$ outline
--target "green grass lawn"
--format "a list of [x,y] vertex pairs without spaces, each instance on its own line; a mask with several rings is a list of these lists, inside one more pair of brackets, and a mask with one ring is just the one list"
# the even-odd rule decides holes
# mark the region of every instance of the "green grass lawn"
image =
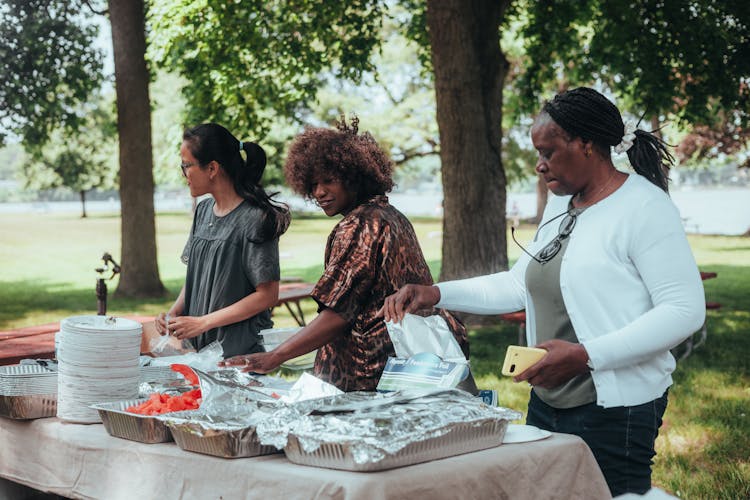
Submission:
[[[691,236],[690,241],[701,270],[718,271],[718,278],[704,282],[708,300],[722,303],[722,309],[708,312],[708,341],[687,359],[678,363],[665,420],[657,442],[657,455],[654,467],[654,484],[682,498],[731,499],[750,498],[750,274],[750,238]],[[102,253],[107,250],[120,261],[120,222],[117,216],[94,215],[84,220],[73,214],[13,214],[0,218],[0,330],[53,322],[72,315],[96,313],[95,283]],[[189,214],[168,213],[157,216],[157,237],[160,277],[169,291],[169,297],[155,300],[125,300],[112,296],[118,279],[108,282],[110,292],[108,312],[117,315],[151,315],[167,309],[183,284],[185,268],[179,259],[191,222]],[[517,340],[517,326],[499,322],[470,329],[472,369],[480,387],[498,389],[501,405],[525,411],[529,388],[499,375],[505,348]],[[280,244],[282,276],[314,281],[320,274],[327,235],[337,220],[320,217],[295,217],[288,233],[282,237]],[[415,228],[434,275],[439,271],[441,253],[440,220],[414,219]],[[293,326],[293,319],[281,307],[275,314],[276,326]],[[532,236],[533,227],[522,227],[518,240],[526,241]],[[304,310],[308,319],[315,315],[315,306],[308,300]],[[512,262],[520,251],[511,241],[508,251]]]

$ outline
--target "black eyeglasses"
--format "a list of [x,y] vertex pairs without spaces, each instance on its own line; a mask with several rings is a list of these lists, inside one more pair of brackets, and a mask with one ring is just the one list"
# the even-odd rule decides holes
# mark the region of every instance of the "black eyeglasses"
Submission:
[[541,249],[535,256],[528,252],[517,240],[514,235],[515,227],[511,226],[511,235],[513,240],[523,252],[530,256],[534,260],[542,265],[552,260],[559,252],[562,247],[562,242],[570,235],[576,224],[577,217],[582,211],[572,208],[554,217],[538,228],[540,229],[551,222],[561,217],[565,216],[562,220],[559,227],[558,235]]
[[199,163],[197,162],[193,162],[187,163],[181,162],[180,166],[182,173],[182,175],[186,177],[186,173],[188,168],[199,165]]

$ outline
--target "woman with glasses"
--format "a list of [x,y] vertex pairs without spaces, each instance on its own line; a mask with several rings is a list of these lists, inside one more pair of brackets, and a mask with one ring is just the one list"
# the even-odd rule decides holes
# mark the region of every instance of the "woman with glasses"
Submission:
[[215,341],[221,342],[225,357],[260,351],[258,331],[273,327],[269,309],[277,303],[280,274],[278,240],[290,223],[290,215],[286,207],[273,201],[260,184],[266,161],[264,149],[252,142],[241,142],[219,124],[207,123],[185,130],[180,151],[182,172],[186,179],[192,196],[212,195],[197,205],[190,234],[181,258],[187,266],[186,281],[177,299],[167,313],[160,314],[155,321],[157,332],[162,335],[168,333],[179,339],[188,339],[197,350]]
[[[705,306],[701,277],[686,238],[679,213],[667,194],[667,175],[672,159],[663,142],[652,133],[625,126],[619,110],[598,91],[581,87],[562,93],[544,105],[530,132],[538,155],[536,170],[553,193],[534,239],[510,271],[431,286],[407,286],[386,300],[383,312],[386,320],[400,320],[405,313],[433,306],[479,314],[496,314],[526,309],[528,343],[549,351],[543,359],[514,378],[532,384],[526,423],[548,430],[580,435],[592,449],[614,497],[627,492],[643,493],[649,489],[655,440],[667,402],[667,391],[676,362],[669,350],[700,328],[704,320]],[[616,170],[611,158],[611,153],[626,152],[634,174]]]
[[[389,356],[396,355],[385,325],[378,313],[385,298],[407,283],[433,284],[431,276],[411,223],[390,204],[386,195],[393,186],[391,161],[369,133],[358,134],[358,120],[354,118],[350,127],[343,118],[337,129],[310,128],[295,138],[290,147],[285,166],[286,180],[296,192],[316,202],[328,217],[342,216],[330,234],[326,245],[324,270],[311,295],[319,304],[319,315],[294,336],[270,352],[236,357],[224,361],[223,366],[237,366],[246,371],[269,372],[288,360],[318,349],[314,366],[315,375],[344,391],[375,390]],[[468,346],[465,329],[450,313],[438,310],[467,356]],[[469,377],[464,386],[473,392],[473,379]]]

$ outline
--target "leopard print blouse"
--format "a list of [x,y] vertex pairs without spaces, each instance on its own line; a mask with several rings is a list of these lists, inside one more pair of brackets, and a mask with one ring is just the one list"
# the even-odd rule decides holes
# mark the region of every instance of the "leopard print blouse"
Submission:
[[[390,205],[386,196],[380,195],[372,198],[354,209],[337,224],[328,238],[325,256],[325,270],[311,294],[321,308],[330,308],[345,319],[350,325],[350,331],[318,350],[314,367],[315,375],[345,391],[371,391],[375,389],[389,356],[395,355],[383,318],[376,316],[386,297],[407,284],[433,284],[432,278],[412,225],[404,215]],[[446,321],[468,358],[468,343],[465,329],[458,319],[446,311],[436,310]],[[425,311],[430,315],[436,311]]]

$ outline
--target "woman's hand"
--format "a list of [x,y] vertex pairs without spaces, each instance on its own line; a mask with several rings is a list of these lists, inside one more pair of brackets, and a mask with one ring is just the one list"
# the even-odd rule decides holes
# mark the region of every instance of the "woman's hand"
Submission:
[[162,312],[154,319],[155,329],[158,334],[162,336],[168,333],[167,330],[167,314]]
[[534,346],[547,350],[548,354],[538,362],[514,378],[515,382],[527,381],[533,386],[537,386],[548,389],[560,386],[574,377],[589,371],[587,364],[588,355],[584,347],[580,344],[554,339]]
[[440,292],[439,288],[433,285],[415,285],[411,284],[404,286],[399,290],[385,299],[384,304],[378,314],[383,316],[386,321],[400,322],[406,313],[413,313],[425,309],[431,308],[440,301]]
[[267,373],[273,371],[281,365],[282,361],[272,352],[266,352],[235,356],[219,362],[218,365],[221,367],[237,367],[243,372]]
[[175,337],[182,340],[197,337],[208,329],[205,323],[204,317],[186,316],[177,316],[169,319],[167,326],[167,328],[170,334]]

